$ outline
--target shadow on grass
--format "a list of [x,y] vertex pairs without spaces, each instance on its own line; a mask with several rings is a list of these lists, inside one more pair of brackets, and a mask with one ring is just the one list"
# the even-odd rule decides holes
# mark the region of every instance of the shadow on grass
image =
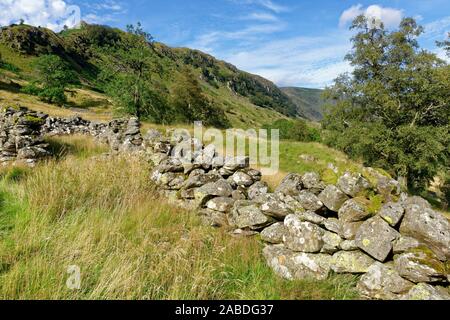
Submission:
[[21,85],[13,81],[5,82],[4,80],[0,80],[0,90],[8,91],[12,93],[20,93],[22,88]]

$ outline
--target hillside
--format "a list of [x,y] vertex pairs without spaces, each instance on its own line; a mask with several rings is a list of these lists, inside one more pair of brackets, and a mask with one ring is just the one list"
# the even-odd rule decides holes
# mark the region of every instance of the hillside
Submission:
[[280,90],[287,95],[296,106],[298,111],[297,112],[301,114],[308,119],[318,121],[322,120],[323,116],[323,110],[322,108],[324,101],[321,96],[324,90],[316,89],[293,87],[285,87]]
[[[231,126],[245,127],[260,126],[266,123],[270,123],[277,119],[288,117],[298,117],[302,115],[287,95],[271,82],[258,76],[239,70],[232,65],[199,51],[185,48],[171,48],[161,43],[155,43],[151,58],[158,69],[152,76],[152,85],[159,95],[166,97],[170,95],[171,90],[176,84],[179,74],[187,69],[197,76],[203,93],[211,100],[213,105],[223,110]],[[102,56],[104,48],[114,47],[120,38],[126,35],[124,31],[103,26],[83,24],[80,29],[64,31],[58,34],[44,28],[38,28],[25,25],[14,25],[2,28],[0,32],[0,52],[3,60],[15,68],[14,77],[19,80],[30,81],[35,80],[35,73],[32,62],[36,57],[46,54],[52,54],[57,55],[67,62],[77,74],[81,83],[81,88],[96,91],[98,95],[104,93],[99,76],[105,61]]]

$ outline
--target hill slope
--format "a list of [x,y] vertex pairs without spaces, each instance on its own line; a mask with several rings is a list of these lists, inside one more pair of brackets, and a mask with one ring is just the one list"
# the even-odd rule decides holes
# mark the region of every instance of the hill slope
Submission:
[[318,121],[322,120],[323,116],[323,112],[322,108],[324,101],[321,96],[324,90],[316,89],[293,87],[286,87],[281,89],[281,91],[286,94],[297,107],[297,112],[301,114],[308,119]]
[[[275,84],[263,78],[240,70],[228,63],[218,60],[211,56],[202,52],[185,48],[171,48],[161,43],[155,43],[153,57],[158,64],[160,70],[154,84],[161,94],[169,94],[170,90],[175,84],[178,75],[183,69],[187,68],[197,76],[203,92],[214,104],[222,109],[232,126],[248,127],[261,125],[285,117],[302,117],[295,104]],[[99,54],[103,48],[113,45],[126,33],[118,29],[102,26],[83,24],[80,29],[70,30],[57,34],[48,29],[22,25],[14,25],[0,29],[0,52],[5,61],[19,68],[18,76],[22,79],[33,80],[35,76],[32,66],[33,59],[44,54],[54,54],[59,56],[69,63],[73,70],[77,72],[83,87],[94,89],[101,92],[98,79],[101,67],[104,62]]]

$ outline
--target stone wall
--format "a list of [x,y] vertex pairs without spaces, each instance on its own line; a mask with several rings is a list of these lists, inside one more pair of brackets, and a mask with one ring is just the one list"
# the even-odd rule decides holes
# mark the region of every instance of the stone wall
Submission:
[[160,188],[162,194],[175,204],[197,211],[205,222],[216,227],[228,227],[232,236],[259,236],[264,244],[263,254],[268,264],[279,276],[291,280],[308,278],[325,279],[332,273],[361,274],[357,288],[363,297],[370,299],[449,299],[450,265],[450,223],[443,215],[434,211],[426,200],[402,193],[397,181],[372,168],[363,168],[362,173],[346,172],[335,185],[327,185],[317,173],[289,174],[274,191],[270,192],[259,171],[250,168],[248,157],[223,158],[212,144],[205,146],[202,142],[176,132],[167,137],[153,129],[141,136],[139,120],[133,118],[101,123],[90,122],[77,117],[67,119],[55,118],[25,109],[6,108],[0,115],[0,163],[23,162],[32,166],[40,159],[50,156],[44,136],[86,134],[110,145],[113,153],[138,153],[154,164],[150,179]]
[[261,181],[261,173],[248,167],[248,158],[224,158],[217,153],[213,145],[204,146],[199,140],[180,137],[169,139],[152,130],[144,138],[145,147],[155,165],[151,178],[171,201],[198,211],[205,221],[214,226],[229,226],[232,235],[251,236],[258,235],[265,244],[263,254],[268,264],[279,276],[291,280],[308,278],[325,279],[332,273],[361,274],[357,287],[362,297],[370,299],[449,299],[450,243],[450,223],[444,216],[434,211],[426,200],[401,193],[399,182],[372,168],[364,168],[362,173],[346,172],[335,185],[326,185],[317,173],[289,174],[272,194],[267,184]]

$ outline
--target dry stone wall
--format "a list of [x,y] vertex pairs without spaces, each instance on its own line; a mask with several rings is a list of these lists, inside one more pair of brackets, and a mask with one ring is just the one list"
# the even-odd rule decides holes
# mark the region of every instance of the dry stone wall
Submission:
[[23,108],[6,108],[0,115],[0,163],[23,162],[33,166],[39,159],[50,156],[44,137],[53,135],[86,134],[110,145],[113,152],[138,153],[154,164],[150,177],[167,199],[178,205],[197,211],[205,222],[216,227],[228,227],[232,236],[258,236],[264,244],[263,254],[269,266],[281,277],[291,280],[308,278],[325,279],[332,273],[361,274],[357,287],[362,297],[370,299],[449,299],[450,265],[450,223],[444,216],[434,210],[426,200],[403,193],[397,181],[372,168],[363,168],[362,173],[346,172],[335,185],[327,185],[317,173],[288,174],[273,193],[262,179],[260,171],[250,168],[248,157],[225,158],[218,153],[214,145],[205,145],[200,141],[176,132],[167,137],[155,130],[149,130],[143,137],[138,119],[114,120],[108,123],[94,123],[75,117],[69,119],[55,118]]

